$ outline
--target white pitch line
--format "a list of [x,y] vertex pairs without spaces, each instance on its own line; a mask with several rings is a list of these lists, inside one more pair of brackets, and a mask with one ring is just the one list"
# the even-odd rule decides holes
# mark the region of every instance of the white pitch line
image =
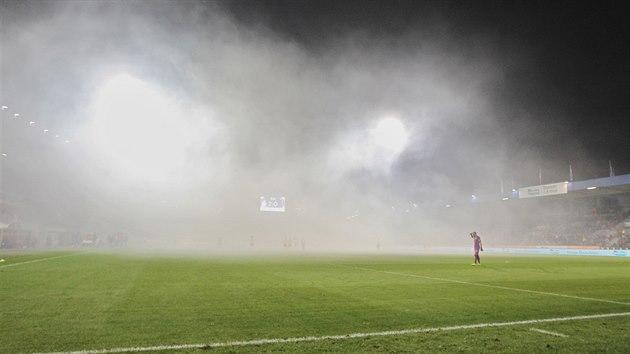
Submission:
[[530,328],[530,331],[533,331],[541,333],[559,337],[563,337],[565,338],[570,336],[563,334],[555,332],[549,331],[544,330],[535,328]]
[[0,269],[5,268],[21,265],[39,262],[55,259],[68,257],[77,255],[80,253],[77,253],[73,254],[65,255],[52,257],[37,259],[23,262],[8,264],[4,265],[0,265]]
[[147,347],[138,347],[103,349],[62,352],[38,353],[36,354],[97,354],[131,352],[140,352],[164,350],[193,349],[209,349],[213,348],[258,345],[284,343],[291,343],[308,342],[330,340],[340,340],[371,337],[426,333],[490,327],[500,327],[530,324],[593,319],[613,317],[630,316],[630,312],[601,314],[540,319],[505,322],[475,324],[444,327],[428,328],[423,328],[365,333],[354,333],[342,335],[314,336],[291,338],[263,339],[244,341],[220,342],[204,344],[193,344],[153,346]]
[[630,303],[611,300],[586,297],[556,293],[547,292],[516,288],[494,285],[485,284],[451,279],[439,278],[420,275],[405,273],[386,271],[379,270],[368,268],[359,267],[335,264],[332,265],[368,271],[378,272],[388,274],[412,277],[421,278],[446,282],[456,283],[476,286],[507,290],[531,293],[535,294],[555,296],[584,300],[608,303],[622,305],[630,306]]

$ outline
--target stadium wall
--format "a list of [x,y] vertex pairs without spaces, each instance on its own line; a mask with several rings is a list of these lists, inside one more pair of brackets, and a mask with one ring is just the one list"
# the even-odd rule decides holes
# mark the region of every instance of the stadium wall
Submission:
[[[625,257],[630,258],[630,249],[625,250],[619,249],[601,249],[586,247],[568,247],[564,248],[544,247],[484,247],[483,254],[515,254],[538,255],[556,255],[579,256],[595,256],[618,257]],[[472,249],[468,247],[404,247],[408,250],[412,250],[416,251],[452,254],[472,254]]]
[[609,250],[595,249],[563,248],[484,248],[485,253],[529,254],[544,255],[566,255],[589,256],[601,256],[624,257],[630,257],[630,250]]

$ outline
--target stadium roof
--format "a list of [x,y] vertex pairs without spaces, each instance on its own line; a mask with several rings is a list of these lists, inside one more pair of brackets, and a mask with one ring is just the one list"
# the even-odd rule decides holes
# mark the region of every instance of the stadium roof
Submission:
[[580,196],[587,196],[602,195],[622,193],[630,193],[630,174],[625,175],[615,176],[581,181],[569,182],[568,189],[569,195]]

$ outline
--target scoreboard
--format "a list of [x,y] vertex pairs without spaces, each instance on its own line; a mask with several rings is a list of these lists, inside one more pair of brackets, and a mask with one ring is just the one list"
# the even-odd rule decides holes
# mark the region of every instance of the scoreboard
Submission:
[[281,212],[285,212],[286,198],[284,197],[270,197],[260,196],[260,211]]

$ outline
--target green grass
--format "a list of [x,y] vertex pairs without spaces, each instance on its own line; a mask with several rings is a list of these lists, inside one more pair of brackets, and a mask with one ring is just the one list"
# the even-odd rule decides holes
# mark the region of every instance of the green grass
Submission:
[[[571,257],[485,256],[481,267],[471,267],[471,257],[414,255],[325,256],[205,257],[120,255],[94,252],[66,253],[14,253],[0,250],[0,289],[0,353],[49,352],[194,344],[369,333],[599,314],[630,312],[630,259],[599,257]],[[249,353],[254,352],[380,352],[384,353],[407,352],[627,352],[630,348],[630,316],[605,318],[368,337],[349,339],[331,339],[306,342],[262,344],[205,349],[172,350],[167,352]],[[531,327],[568,335],[560,337],[534,332]],[[566,297],[534,292],[542,292],[575,296]]]

